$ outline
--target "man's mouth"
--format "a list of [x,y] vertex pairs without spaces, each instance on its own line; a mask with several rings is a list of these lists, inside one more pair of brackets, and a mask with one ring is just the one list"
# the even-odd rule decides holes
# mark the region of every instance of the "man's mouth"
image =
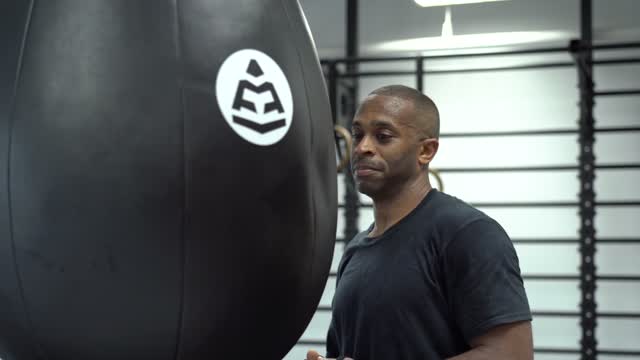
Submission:
[[380,168],[374,165],[368,164],[364,164],[360,163],[362,164],[357,164],[354,168],[354,172],[357,177],[365,177],[381,171]]

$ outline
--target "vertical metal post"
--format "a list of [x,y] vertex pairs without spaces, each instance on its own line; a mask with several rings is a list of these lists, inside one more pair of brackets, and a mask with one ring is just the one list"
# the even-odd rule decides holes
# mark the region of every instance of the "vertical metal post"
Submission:
[[328,64],[327,79],[327,85],[329,94],[329,98],[331,107],[332,120],[335,124],[337,121],[337,116],[338,112],[337,107],[337,69],[336,64],[333,60]]
[[423,69],[424,63],[424,58],[419,56],[416,60],[416,89],[421,92],[423,92],[423,87],[424,67]]
[[[346,0],[346,40],[345,44],[346,48],[346,56],[350,58],[357,57],[358,55],[358,30],[359,26],[358,7],[358,0]],[[351,65],[356,65],[352,63]]]
[[[346,242],[350,241],[359,231],[358,221],[359,213],[359,197],[354,185],[353,176],[350,167],[346,167],[344,180],[345,190],[345,195],[344,199],[345,207],[345,218],[344,237]],[[346,58],[357,58],[358,54],[358,0],[346,0]],[[349,86],[347,85],[349,101],[345,102],[348,108],[345,109],[346,121],[345,128],[350,129],[358,101],[358,79],[353,77]],[[359,65],[355,62],[348,62],[346,70],[347,73],[356,73]]]
[[594,99],[594,90],[592,56],[592,0],[581,0],[581,41],[573,46],[578,65],[580,95],[579,148],[580,210],[580,254],[581,260],[580,273],[581,302],[580,307],[582,335],[581,342],[581,360],[597,360],[597,342],[595,336],[595,331],[597,326],[595,293],[596,289],[596,272],[595,259],[596,243],[594,223],[595,211],[595,193],[593,187],[595,176],[595,158],[593,150],[594,138],[594,119],[593,115]]
[[[327,64],[326,79],[327,86],[331,109],[331,116],[334,127],[338,122],[338,113],[337,86],[337,82],[338,74],[337,67],[335,61],[332,61]],[[338,158],[342,158],[343,154],[340,145],[340,138],[337,132],[334,132],[334,141],[335,141]]]

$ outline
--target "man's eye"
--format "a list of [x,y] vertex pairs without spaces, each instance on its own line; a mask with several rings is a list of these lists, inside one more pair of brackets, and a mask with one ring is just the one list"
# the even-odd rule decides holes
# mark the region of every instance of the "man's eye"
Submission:
[[388,141],[392,136],[392,135],[384,133],[377,133],[376,136],[377,140],[382,142],[384,141]]

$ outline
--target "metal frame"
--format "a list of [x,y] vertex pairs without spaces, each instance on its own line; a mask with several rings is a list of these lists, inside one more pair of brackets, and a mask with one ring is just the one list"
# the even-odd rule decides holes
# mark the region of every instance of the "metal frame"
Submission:
[[[582,336],[579,349],[559,348],[535,348],[535,353],[578,354],[582,360],[597,359],[597,354],[640,356],[640,350],[628,351],[598,348],[595,333],[598,318],[617,318],[640,319],[640,313],[624,312],[597,312],[595,294],[597,282],[608,281],[640,282],[640,276],[632,275],[607,276],[597,274],[594,259],[597,244],[640,244],[640,239],[596,238],[594,224],[595,206],[621,207],[640,206],[640,201],[618,201],[598,202],[593,188],[596,171],[603,169],[640,169],[640,163],[628,164],[596,164],[593,148],[596,133],[639,132],[640,127],[617,127],[595,128],[593,116],[594,97],[601,96],[640,95],[640,89],[596,91],[592,75],[594,65],[608,65],[640,63],[640,58],[631,57],[593,61],[593,52],[599,50],[640,49],[640,42],[620,43],[593,46],[591,39],[592,23],[591,0],[581,0],[581,39],[573,41],[566,47],[541,48],[487,53],[401,57],[357,57],[357,0],[347,0],[347,54],[345,58],[327,59],[322,61],[327,80],[335,120],[341,117],[348,128],[355,109],[357,78],[371,76],[415,75],[415,87],[423,92],[423,75],[432,74],[573,67],[577,69],[580,98],[580,116],[577,129],[568,129],[440,134],[444,137],[492,137],[558,135],[577,135],[581,154],[576,164],[545,166],[489,168],[438,168],[440,173],[472,172],[577,171],[580,181],[579,201],[575,202],[535,202],[479,203],[471,205],[483,207],[578,207],[581,223],[578,238],[550,240],[515,238],[513,243],[530,244],[580,244],[579,249],[581,259],[580,274],[523,274],[524,280],[565,281],[577,281],[581,291],[581,301],[579,311],[533,311],[534,317],[563,317],[580,318]],[[541,54],[548,53],[571,53],[574,62],[533,63],[524,65],[484,68],[431,71],[425,70],[425,62],[436,59]],[[359,231],[357,225],[359,209],[372,207],[359,202],[349,170],[344,172],[346,189],[344,204],[338,206],[344,210],[345,230],[338,242],[345,244]],[[358,71],[358,64],[378,62],[399,62],[413,61],[416,67],[411,71]],[[323,340],[301,340],[299,344],[316,346],[325,344]],[[350,97],[350,101],[339,101],[341,88]],[[319,306],[318,311],[331,311],[331,307]],[[329,275],[335,277],[335,272]]]
[[580,202],[580,254],[581,258],[580,273],[581,302],[580,307],[580,321],[582,333],[581,346],[581,360],[596,360],[598,354],[596,337],[597,315],[597,307],[595,293],[596,289],[595,242],[595,193],[594,189],[595,169],[595,159],[593,147],[595,140],[595,121],[593,115],[595,85],[593,80],[592,19],[592,0],[581,0],[581,39],[570,42],[570,49],[576,63],[580,90],[579,149],[579,168],[580,190],[579,194]]
[[[535,353],[580,354],[582,360],[596,359],[598,354],[607,355],[640,355],[640,351],[625,351],[610,349],[598,349],[595,332],[597,318],[623,318],[640,319],[640,313],[624,312],[596,312],[595,291],[597,281],[621,281],[640,282],[640,276],[625,275],[613,276],[596,275],[594,260],[596,245],[594,222],[594,208],[598,206],[621,207],[640,206],[640,201],[596,201],[592,186],[596,171],[602,169],[640,169],[640,163],[628,164],[595,164],[593,153],[593,143],[597,133],[628,132],[639,132],[640,127],[615,127],[595,128],[593,117],[593,98],[597,96],[640,95],[640,90],[616,90],[595,92],[591,74],[593,65],[606,65],[640,63],[640,58],[630,58],[593,61],[591,55],[594,50],[631,49],[640,48],[640,43],[623,43],[594,46],[579,41],[562,48],[534,49],[492,53],[439,56],[435,58],[523,55],[545,53],[571,53],[575,61],[570,63],[537,64],[491,68],[450,70],[437,72],[424,70],[424,63],[433,58],[428,56],[383,58],[351,58],[324,60],[322,64],[333,71],[327,73],[329,85],[336,87],[344,86],[340,79],[355,79],[366,76],[416,75],[416,87],[420,89],[423,85],[422,78],[431,73],[447,73],[534,69],[564,67],[577,67],[580,93],[580,118],[576,129],[459,133],[443,133],[441,137],[494,137],[560,135],[576,135],[581,149],[578,163],[552,166],[461,168],[439,168],[440,173],[467,172],[518,172],[541,171],[574,171],[579,174],[581,190],[578,202],[510,202],[476,203],[471,205],[482,207],[578,207],[580,212],[581,225],[579,238],[550,240],[513,238],[513,243],[540,244],[580,244],[581,263],[580,274],[523,274],[524,280],[575,281],[580,285],[582,300],[579,311],[533,311],[533,317],[580,317],[582,336],[580,349],[558,348],[535,348]],[[345,209],[345,223],[350,224],[338,242],[345,243],[357,233],[355,229],[358,210],[372,205],[359,203],[357,196],[345,196],[345,202],[338,207]],[[393,71],[359,72],[349,65],[365,62],[408,61],[415,61],[415,71]],[[597,238],[597,244],[640,244],[640,239]],[[299,344],[323,345],[325,341],[300,341]],[[346,177],[347,191],[353,191],[351,180]],[[320,306],[318,311],[331,311],[330,307]],[[337,95],[338,91],[330,89],[330,93]],[[346,111],[343,115],[352,114]],[[339,103],[334,99],[333,104]]]
[[[345,227],[344,236],[349,239],[353,238],[359,231],[358,227],[359,209],[358,193],[353,185],[354,183],[349,165],[344,172],[345,196]],[[350,58],[357,58],[359,45],[358,34],[359,23],[358,18],[358,0],[346,0],[346,27],[347,31],[346,38],[346,55]],[[350,100],[343,103],[343,107],[344,121],[347,129],[350,129],[353,116],[355,113],[358,96],[358,78],[351,78],[347,87],[347,93]],[[346,69],[348,73],[358,73],[358,62],[348,63]],[[334,62],[333,66],[336,66]]]

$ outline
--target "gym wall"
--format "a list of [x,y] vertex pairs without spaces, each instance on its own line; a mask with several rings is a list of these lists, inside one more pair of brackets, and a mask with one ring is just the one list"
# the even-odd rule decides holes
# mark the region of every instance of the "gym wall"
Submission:
[[[578,197],[580,186],[577,169],[579,149],[578,145],[579,93],[577,71],[574,66],[552,66],[533,69],[450,72],[445,70],[488,68],[529,64],[572,63],[568,52],[540,55],[498,56],[425,62],[424,91],[440,107],[442,136],[439,151],[431,167],[440,169],[446,192],[473,204],[500,222],[514,240],[534,317],[534,346],[539,349],[580,350],[579,230],[580,224]],[[640,128],[640,96],[635,95],[597,97],[594,112],[596,130],[618,128],[619,131],[596,131],[594,151],[597,165],[621,165],[617,168],[596,170],[595,191],[597,203],[595,221],[597,243],[595,261],[597,275],[605,278],[597,281],[596,300],[598,314],[596,336],[599,349],[609,353],[597,357],[606,360],[640,359],[640,257],[640,167],[640,131],[623,131],[619,128]],[[303,359],[307,349],[312,348],[323,351],[335,281],[333,275],[329,280],[318,311],[298,344],[285,359]],[[640,63],[599,65],[594,66],[595,91],[640,89]],[[416,86],[415,75],[400,76],[364,76],[359,78],[359,101],[376,87],[393,83]],[[415,61],[359,64],[359,72],[415,70]],[[632,50],[595,52],[594,59],[639,58],[640,49]],[[365,229],[373,220],[372,209],[365,207],[371,200],[360,194],[359,229]],[[548,353],[536,352],[536,359],[577,359],[579,353]],[[476,136],[479,132],[541,132],[537,134],[501,136]],[[344,210],[339,208],[337,237],[342,239],[345,221]],[[335,274],[344,244],[337,243],[332,270]],[[344,204],[345,178],[339,174],[339,202]],[[594,23],[605,9],[601,1],[594,1]],[[636,316],[617,317],[615,313],[630,313]],[[494,168],[493,171],[473,171],[478,168]],[[559,129],[567,133],[544,134]],[[516,171],[503,168],[522,168]]]

